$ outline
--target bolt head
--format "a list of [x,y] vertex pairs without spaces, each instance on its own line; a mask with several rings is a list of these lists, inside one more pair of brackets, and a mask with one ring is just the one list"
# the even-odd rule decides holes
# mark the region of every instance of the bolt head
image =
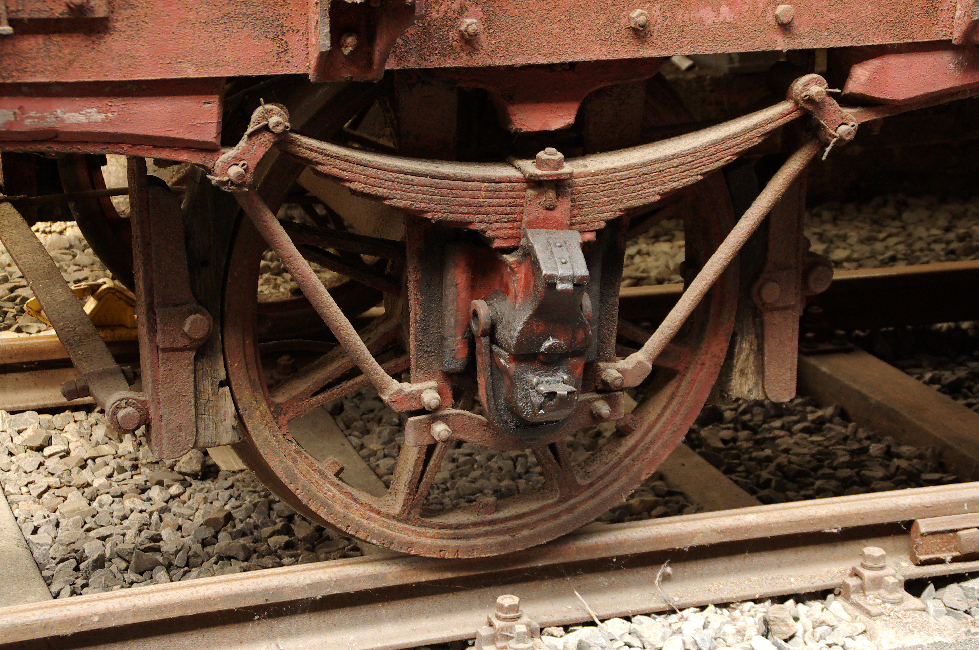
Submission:
[[619,390],[623,388],[624,384],[624,378],[620,372],[612,368],[608,368],[601,373],[601,377],[604,383],[610,388],[614,390]]
[[429,411],[433,411],[437,409],[441,406],[442,402],[438,392],[432,389],[427,389],[422,392],[421,397],[422,406]]
[[502,595],[497,598],[496,605],[496,616],[502,620],[516,620],[520,618],[519,597],[512,595]]
[[836,136],[845,142],[849,142],[855,137],[856,129],[853,125],[847,124],[841,124],[836,131]]
[[444,442],[450,439],[452,432],[449,426],[443,422],[440,421],[433,424],[430,430],[432,437],[439,442]]
[[459,30],[463,38],[468,39],[473,39],[479,36],[482,32],[482,28],[479,20],[472,18],[465,18],[460,21]]
[[201,314],[197,313],[189,315],[184,321],[182,328],[185,334],[193,340],[197,341],[206,338],[209,334],[211,329],[211,325],[208,318]]
[[642,31],[648,27],[649,21],[649,15],[647,11],[641,9],[637,9],[631,13],[629,17],[629,25],[633,30]]
[[777,23],[782,26],[787,26],[793,21],[795,13],[794,7],[792,5],[784,4],[776,7],[774,15]]
[[236,184],[241,184],[245,182],[246,178],[246,172],[244,168],[239,165],[231,165],[227,171],[227,175],[230,181]]
[[608,420],[611,416],[611,407],[603,400],[596,400],[591,407],[591,414],[596,420],[603,421]]
[[344,56],[348,56],[352,53],[359,43],[359,39],[356,33],[352,32],[348,32],[341,35],[339,42],[341,51]]
[[88,0],[65,0],[65,4],[69,9],[74,10],[78,10],[84,8],[88,5]]
[[821,103],[826,99],[827,95],[826,89],[821,86],[813,85],[803,93],[803,98],[817,104]]
[[781,288],[779,284],[772,280],[770,280],[763,283],[759,289],[759,297],[763,303],[768,304],[772,303],[779,299],[781,292]]
[[809,293],[814,294],[821,293],[828,289],[832,282],[833,278],[833,269],[829,266],[822,264],[815,264],[808,272],[806,276],[806,286]]
[[143,418],[141,412],[133,406],[125,406],[116,413],[116,422],[124,431],[133,431],[139,427],[142,423]]
[[537,154],[535,161],[535,165],[539,171],[559,171],[564,168],[565,162],[564,155],[556,149],[552,147],[548,147]]
[[867,569],[884,569],[886,566],[886,553],[883,548],[875,547],[865,547],[862,552],[861,565]]
[[290,124],[281,116],[275,115],[268,120],[268,127],[271,132],[276,133],[282,133],[290,128]]

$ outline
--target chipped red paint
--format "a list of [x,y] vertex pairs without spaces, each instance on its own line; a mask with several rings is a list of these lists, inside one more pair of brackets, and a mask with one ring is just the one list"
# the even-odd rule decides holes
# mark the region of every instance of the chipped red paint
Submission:
[[160,146],[189,147],[214,150],[219,148],[222,112],[223,79],[184,79],[152,82],[52,84],[16,84],[0,85],[0,141],[128,142]]

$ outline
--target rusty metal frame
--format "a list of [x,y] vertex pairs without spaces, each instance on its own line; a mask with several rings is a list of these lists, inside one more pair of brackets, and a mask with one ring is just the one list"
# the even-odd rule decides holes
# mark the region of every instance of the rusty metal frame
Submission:
[[[444,560],[388,555],[303,565],[112,592],[0,609],[0,649],[57,647],[108,650],[170,650],[174,648],[297,647],[328,645],[339,650],[392,650],[473,637],[500,593],[518,594],[528,615],[543,626],[580,622],[590,618],[573,593],[578,590],[600,618],[797,593],[837,588],[868,545],[884,548],[892,564],[907,579],[979,570],[979,562],[914,566],[911,561],[913,541],[904,523],[920,519],[979,510],[979,482],[748,508],[601,527],[498,559]],[[672,576],[662,581],[662,592],[649,588],[666,561],[672,568]]]

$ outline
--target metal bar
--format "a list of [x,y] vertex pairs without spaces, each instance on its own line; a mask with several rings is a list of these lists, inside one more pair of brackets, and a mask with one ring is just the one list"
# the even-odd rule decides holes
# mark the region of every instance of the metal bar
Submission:
[[48,195],[32,196],[11,196],[7,197],[8,201],[17,206],[35,206],[68,203],[68,202],[88,199],[127,195],[130,189],[126,188],[109,188],[107,189],[101,189]]
[[402,383],[396,380],[379,364],[328,291],[310,267],[284,228],[259,195],[250,189],[233,193],[260,235],[273,248],[287,268],[313,308],[328,326],[346,352],[375,388],[384,401],[398,410],[414,410],[423,407],[432,411],[441,404],[434,382],[419,384]]
[[93,397],[100,406],[107,409],[111,396],[129,391],[129,385],[94,325],[65,281],[54,262],[17,210],[9,202],[1,201],[0,206],[0,238],[24,275],[67,351],[75,367],[87,378]]
[[754,232],[786,191],[804,170],[808,164],[823,147],[820,141],[813,139],[805,143],[787,160],[762,191],[717,249],[707,261],[673,307],[641,349],[620,362],[624,366],[644,369],[631,377],[628,385],[637,385],[648,375],[653,363],[727,267],[750,236]]
[[253,190],[234,193],[243,209],[263,238],[276,252],[315,310],[325,322],[355,363],[380,393],[395,391],[399,383],[384,370],[363,343],[359,335],[344,315],[335,301],[309,266],[285,230],[259,196]]
[[608,526],[596,532],[572,534],[557,541],[499,558],[447,560],[391,555],[298,566],[119,591],[0,610],[0,649],[50,647],[54,639],[58,648],[147,649],[324,647],[343,649],[402,648],[471,637],[499,593],[514,593],[524,600],[526,611],[544,626],[587,619],[572,593],[579,590],[601,618],[663,609],[669,606],[651,586],[660,567],[669,559],[674,575],[662,589],[678,607],[836,587],[866,544],[881,546],[907,578],[975,570],[979,563],[910,567],[910,537],[898,522],[979,510],[979,483],[765,506]]

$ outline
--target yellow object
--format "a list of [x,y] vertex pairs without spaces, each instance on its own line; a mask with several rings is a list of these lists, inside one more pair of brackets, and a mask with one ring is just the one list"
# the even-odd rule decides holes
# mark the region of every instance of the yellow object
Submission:
[[[72,291],[79,300],[84,300],[83,309],[89,316],[104,341],[130,341],[138,339],[138,334],[135,311],[135,297],[129,290],[110,279],[104,279],[99,281],[80,283],[72,286]],[[45,315],[37,298],[33,298],[25,304],[25,312],[50,326],[50,322]]]

